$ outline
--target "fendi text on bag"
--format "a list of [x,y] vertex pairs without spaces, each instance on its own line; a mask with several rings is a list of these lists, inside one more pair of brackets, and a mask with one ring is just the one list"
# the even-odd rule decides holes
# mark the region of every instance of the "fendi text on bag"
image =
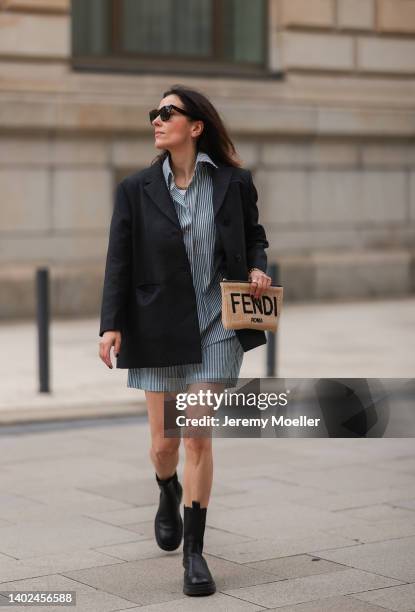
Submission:
[[276,331],[282,305],[283,293],[283,287],[280,285],[272,285],[258,298],[251,297],[249,289],[250,281],[235,281],[224,279],[220,282],[222,301],[222,322],[225,329],[251,329]]

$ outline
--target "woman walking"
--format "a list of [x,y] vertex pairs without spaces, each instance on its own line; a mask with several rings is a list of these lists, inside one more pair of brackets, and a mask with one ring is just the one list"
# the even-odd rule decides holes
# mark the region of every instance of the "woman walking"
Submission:
[[[128,369],[127,386],[145,390],[151,437],[150,457],[155,469],[155,480],[160,490],[158,510],[155,519],[155,538],[161,549],[170,551],[179,548],[183,537],[184,593],[188,595],[208,595],[215,592],[216,586],[203,554],[204,531],[213,475],[212,439],[210,434],[184,437],[185,457],[182,490],[177,474],[181,436],[165,437],[164,413],[176,413],[175,399],[178,392],[195,393],[208,390],[220,392],[237,384],[244,352],[266,343],[265,332],[251,329],[227,330],[222,326],[220,282],[223,278],[249,280],[252,295],[259,298],[272,282],[266,272],[268,243],[263,226],[258,223],[257,194],[250,171],[239,166],[233,144],[218,113],[206,96],[196,90],[177,85],[165,92],[157,108],[149,112],[156,148],[162,151],[149,167],[125,178],[117,187],[109,238],[101,310],[99,355],[106,365],[112,369],[111,352],[112,347],[119,367]],[[180,512],[182,497],[184,502],[184,525]]]

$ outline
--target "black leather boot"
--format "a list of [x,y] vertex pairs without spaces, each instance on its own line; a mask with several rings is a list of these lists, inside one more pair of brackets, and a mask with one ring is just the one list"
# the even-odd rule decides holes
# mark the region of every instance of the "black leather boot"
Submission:
[[208,595],[213,594],[216,590],[216,586],[208,567],[207,563],[202,554],[203,550],[203,540],[205,528],[207,508],[200,508],[200,502],[196,501],[192,501],[192,507],[184,506],[184,542],[183,549],[184,583],[183,592],[187,595]]
[[183,533],[183,521],[180,512],[180,506],[182,498],[182,487],[177,477],[177,471],[172,476],[166,479],[160,479],[156,473],[156,478],[160,491],[159,507],[155,519],[155,536],[158,546],[164,550],[169,551],[176,550],[181,544]]

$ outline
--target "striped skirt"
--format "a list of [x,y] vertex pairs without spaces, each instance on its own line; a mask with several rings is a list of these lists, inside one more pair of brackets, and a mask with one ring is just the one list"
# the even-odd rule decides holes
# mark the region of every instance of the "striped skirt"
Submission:
[[203,347],[202,350],[202,363],[176,365],[161,367],[130,368],[128,372],[127,387],[151,391],[186,391],[186,385],[197,382],[216,382],[225,384],[225,388],[232,388],[237,385],[239,374],[243,359],[244,351],[236,335]]

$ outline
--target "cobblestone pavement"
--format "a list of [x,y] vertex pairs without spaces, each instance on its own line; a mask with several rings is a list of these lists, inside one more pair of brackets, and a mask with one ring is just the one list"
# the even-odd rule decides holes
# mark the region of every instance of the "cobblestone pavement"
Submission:
[[[158,492],[148,454],[149,435],[145,416],[8,427],[0,429],[1,463],[0,522],[0,590],[76,591],[77,605],[73,610],[103,612],[121,610],[159,611],[180,610],[281,610],[285,612],[374,612],[415,610],[415,451],[413,439],[214,439],[214,483],[207,515],[205,554],[217,584],[217,594],[203,598],[188,598],[182,592],[181,548],[169,553],[158,549],[152,533]],[[49,611],[63,609],[51,606],[36,608]],[[178,472],[181,478],[183,455],[182,448]],[[16,612],[27,608],[15,606]]]
[[[157,547],[152,533],[159,492],[148,455],[149,435],[141,392],[125,388],[126,371],[106,369],[97,358],[97,320],[54,322],[52,332],[52,381],[54,393],[49,397],[36,393],[36,335],[30,324],[2,325],[0,331],[2,341],[0,391],[3,425],[0,429],[0,591],[76,591],[77,603],[73,610],[101,612],[123,610],[277,610],[288,612],[354,612],[415,611],[415,446],[413,438],[356,439],[214,438],[214,483],[207,515],[205,554],[217,584],[217,593],[207,598],[188,598],[182,592],[181,549],[168,554]],[[278,335],[278,375],[288,377],[414,377],[415,299],[391,301],[287,305]],[[265,350],[257,349],[246,353],[241,377],[264,375]],[[34,423],[11,426],[13,412]],[[183,466],[183,448],[178,470],[180,478]],[[62,607],[39,607],[49,612]],[[132,416],[113,418],[118,412]],[[13,605],[15,612],[28,608]]]

